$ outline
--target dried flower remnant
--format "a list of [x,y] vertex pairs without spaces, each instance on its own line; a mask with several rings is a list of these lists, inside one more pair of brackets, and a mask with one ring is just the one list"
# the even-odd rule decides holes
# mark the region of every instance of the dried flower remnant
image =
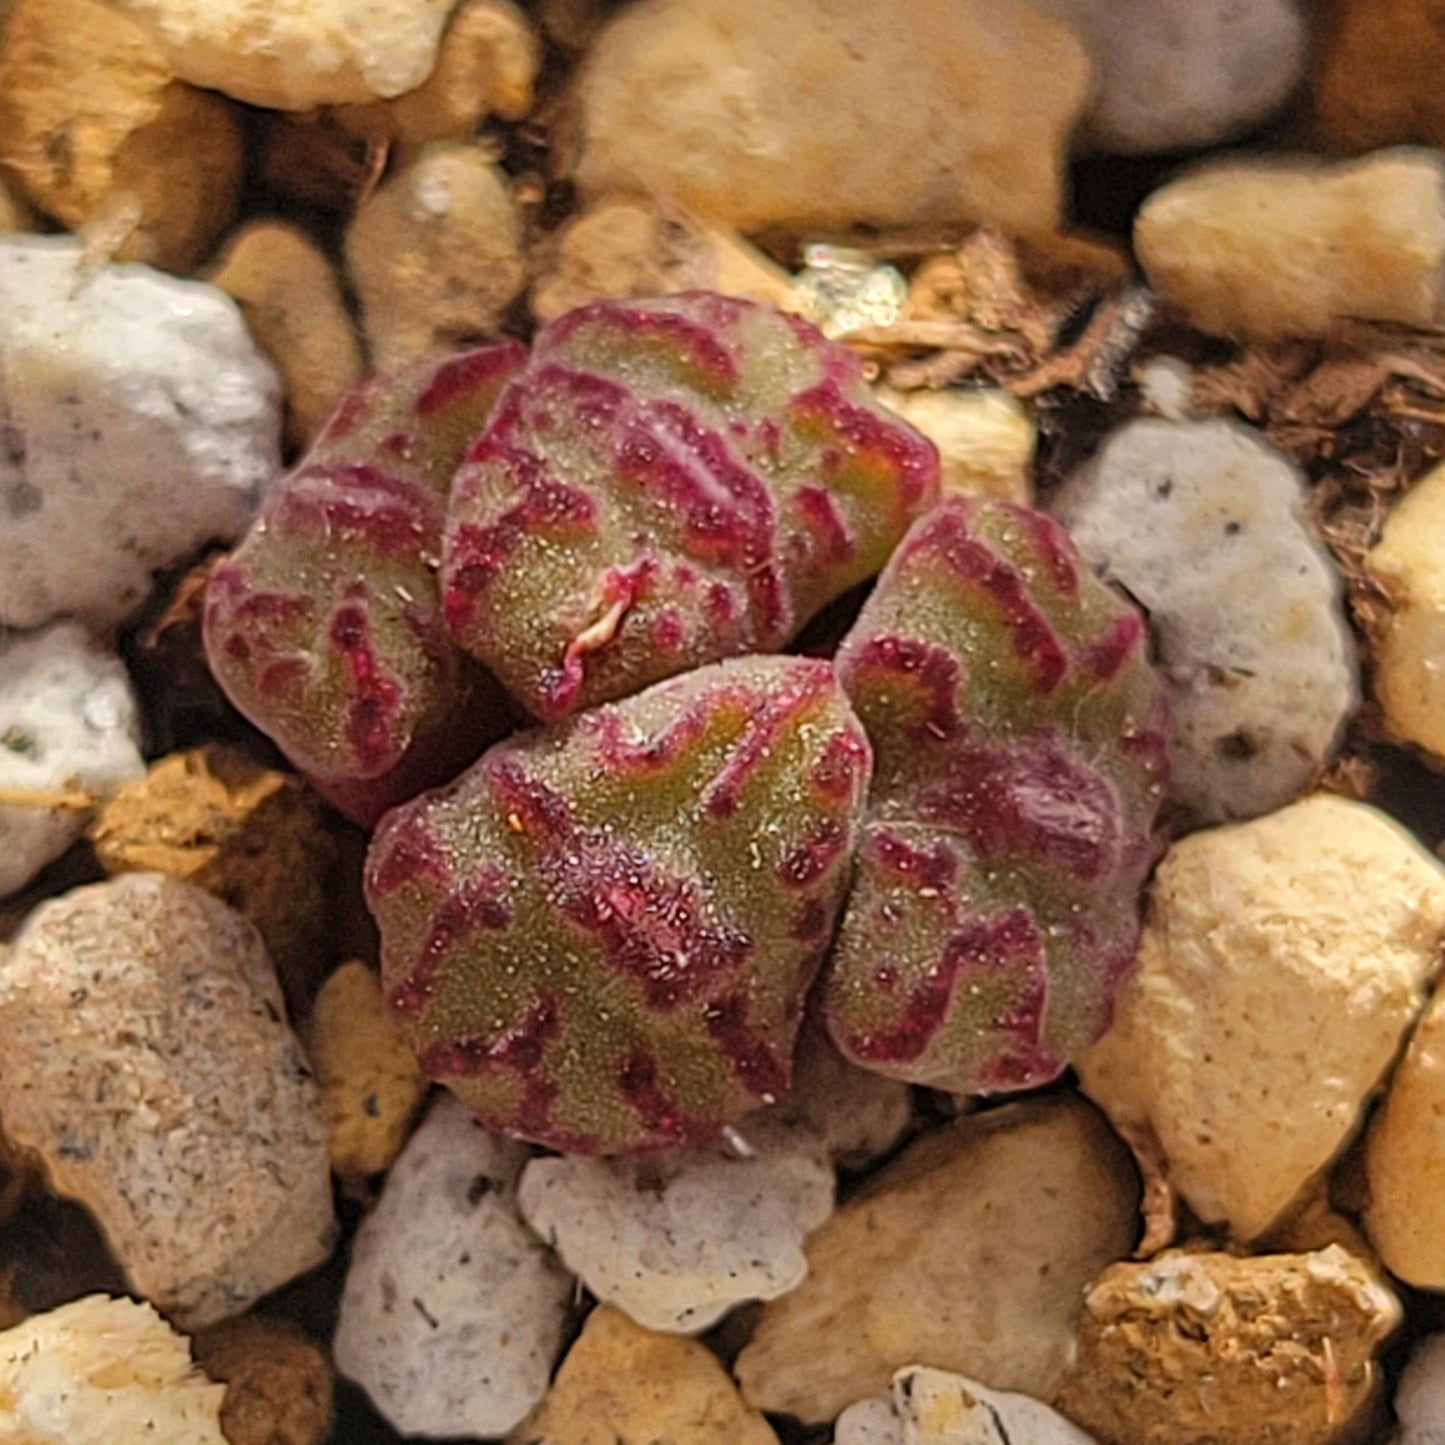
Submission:
[[828,663],[804,658],[750,657],[718,664],[493,748],[453,785],[391,812],[374,838],[367,870],[368,901],[382,928],[383,983],[426,1072],[452,1089],[492,1128],[576,1153],[614,1153],[701,1142],[731,1120],[786,1093],[804,1001],[841,906],[870,767],[871,751]]
[[1152,827],[1165,777],[1164,693],[1146,658],[1146,626],[1138,611],[1094,578],[1057,522],[1011,503],[953,498],[914,526],[839,651],[838,673],[877,751],[877,772],[850,897],[823,996],[826,1026],[847,1058],[895,1077],[961,1092],[1000,1092],[1048,1082],[1107,1027],[1113,994],[1132,962],[1138,933],[1137,896],[1153,855]]
[[938,496],[938,458],[932,445],[874,400],[852,355],[799,320],[754,303],[705,292],[643,302],[600,301],[572,311],[539,332],[527,369],[507,388],[455,481],[442,570],[446,620],[462,646],[486,663],[531,713],[550,721],[728,655],[779,649],[827,602],[878,571],[910,523]]
[[453,646],[442,625],[435,571],[447,487],[464,448],[525,356],[519,344],[502,343],[415,365],[392,377],[375,379],[349,392],[300,466],[273,486],[261,514],[240,548],[214,570],[206,591],[205,640],[211,667],[235,706],[268,735],[328,800],[359,823],[373,823],[386,807],[452,775],[491,740],[484,731],[500,719],[500,699],[487,706],[488,681]]

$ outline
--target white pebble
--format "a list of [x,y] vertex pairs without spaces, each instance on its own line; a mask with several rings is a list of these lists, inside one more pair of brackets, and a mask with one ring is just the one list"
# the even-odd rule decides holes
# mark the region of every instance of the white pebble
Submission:
[[188,1340],[177,1334],[149,1305],[94,1294],[30,1318],[0,1334],[0,1439],[10,1445],[122,1445],[145,1441],[160,1445],[226,1445],[219,1418],[225,1387],[211,1382],[193,1365]]
[[68,613],[103,629],[119,623],[146,597],[154,570],[183,560],[209,540],[229,542],[245,529],[262,486],[279,470],[280,388],[271,365],[255,347],[233,301],[209,285],[172,278],[143,266],[90,263],[73,237],[0,238],[0,584],[0,625],[29,629]]
[[1354,644],[1342,612],[1340,578],[1307,522],[1305,482],[1293,463],[1247,427],[1227,421],[1171,422],[1142,418],[1113,433],[1100,452],[1060,493],[1053,507],[1087,557],[1148,610],[1171,703],[1170,798],[1198,822],[1248,818],[1288,803],[1305,791],[1323,767],[1359,698]]
[[0,643],[0,791],[37,795],[22,803],[0,804],[0,897],[24,887],[45,865],[62,854],[83,831],[90,813],[84,806],[46,806],[45,796],[75,790],[99,798],[144,775],[138,710],[125,669],[119,659],[95,645],[79,625],[63,622],[37,634],[16,636]]
[[404,1435],[502,1435],[519,1423],[543,1396],[562,1341],[573,1284],[546,1249],[526,1228],[516,1212],[516,1181],[529,1152],[524,1146],[487,1134],[460,1102],[445,1094],[436,1103],[391,1170],[380,1199],[355,1238],[333,1348],[337,1369],[362,1387],[382,1414]]
[[1303,78],[1308,57],[1309,28],[1296,0],[1047,0],[1052,10],[1075,26],[1094,60],[1095,76],[1084,127],[1087,140],[1105,151],[1139,153],[1208,145],[1241,131],[1275,111]]
[[316,1087],[285,1018],[283,997],[260,937],[248,922],[201,889],[156,874],[134,873],[73,891],[36,909],[0,960],[0,1112],[9,1140],[38,1154],[53,1189],[84,1204],[101,1228],[132,1286],[183,1328],[195,1329],[231,1315],[325,1259],[331,1245],[332,1203],[325,1128]]
[[665,1332],[694,1333],[712,1325],[732,1307],[746,1300],[774,1298],[797,1286],[808,1273],[803,1241],[831,1215],[834,1177],[810,1131],[754,1114],[738,1128],[748,1152],[740,1155],[725,1139],[709,1147],[631,1158],[554,1157],[533,1160],[522,1173],[519,1204],[532,1229],[555,1243],[561,1257],[599,1299],[618,1307],[643,1327]]
[[1394,1410],[1399,1426],[1394,1445],[1445,1445],[1445,1332],[1425,1337],[1416,1344],[1401,1376],[1394,1400]]
[[923,1366],[910,1366],[895,1374],[889,1396],[861,1401],[845,1410],[836,1423],[834,1445],[1094,1445],[1093,1439],[1045,1404],[1019,1393],[994,1391],[964,1376]]

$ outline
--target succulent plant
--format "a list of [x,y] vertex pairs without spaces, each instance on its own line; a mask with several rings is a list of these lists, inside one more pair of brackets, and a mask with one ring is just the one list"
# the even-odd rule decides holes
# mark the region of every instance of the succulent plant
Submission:
[[1164,692],[1148,661],[1145,622],[1136,609],[1088,572],[1061,526],[1041,513],[1009,503],[955,498],[943,503],[909,531],[838,652],[837,672],[875,748],[876,768],[852,888],[821,995],[824,1020],[835,1043],[853,1062],[899,1078],[959,1092],[1003,1091],[1047,1082],[1107,1028],[1114,992],[1132,965],[1138,933],[1137,899],[1153,853],[1152,825],[1165,781]]
[[457,464],[505,384],[526,360],[522,346],[507,342],[417,364],[394,376],[375,378],[347,394],[300,465],[274,484],[247,538],[214,570],[207,588],[204,624],[208,661],[229,698],[333,804],[360,822],[371,824],[388,806],[452,775],[504,729],[508,712],[496,684],[456,648],[442,623],[436,572],[447,492]]
[[873,400],[854,356],[799,319],[747,301],[695,292],[656,301],[601,301],[571,311],[538,333],[527,368],[509,385],[457,477],[448,518],[443,567],[445,617],[455,636],[537,717],[551,721],[723,656],[778,650],[824,603],[877,572],[910,524],[938,495],[938,460],[933,445]]
[[493,1129],[573,1152],[615,1153],[697,1142],[740,1114],[787,1091],[802,1008],[842,904],[870,767],[870,747],[826,660],[748,656],[704,668],[548,728],[519,734],[494,747],[450,786],[391,811],[378,829],[367,861],[366,896],[381,928],[384,987],[426,1073],[452,1089]]

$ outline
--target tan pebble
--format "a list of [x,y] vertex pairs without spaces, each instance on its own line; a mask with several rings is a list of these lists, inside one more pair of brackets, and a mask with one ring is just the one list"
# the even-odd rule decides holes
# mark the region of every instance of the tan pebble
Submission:
[[1212,163],[1163,187],[1146,199],[1133,227],[1136,251],[1151,284],[1201,329],[1254,340],[1327,335],[1349,319],[1425,326],[1435,320],[1441,300],[1441,268],[1445,258],[1445,173],[1438,153],[1397,149],[1336,166],[1310,160]]
[[1119,997],[1114,1025],[1080,1064],[1082,1087],[1123,1128],[1151,1128],[1163,1149],[1171,1182],[1204,1222],[1225,1222],[1240,1240],[1256,1239],[1276,1221],[1344,1145],[1423,1003],[1423,990],[1436,968],[1445,915],[1445,868],[1404,830],[1372,807],[1319,793],[1263,818],[1194,834],[1174,844],[1155,876],[1136,970]]
[[1445,468],[1442,464],[1417,481],[1389,513],[1381,539],[1367,556],[1367,572],[1384,587],[1392,605],[1375,646],[1374,688],[1390,731],[1398,738],[1424,748],[1438,760],[1445,761]]
[[333,1375],[324,1352],[292,1325],[254,1315],[216,1325],[198,1334],[193,1341],[194,1359],[209,1377],[226,1386],[219,1422],[229,1445],[320,1445],[328,1439],[332,1424]]
[[438,143],[423,150],[359,206],[344,239],[346,265],[360,301],[373,364],[387,370],[429,352],[447,349],[494,330],[508,304],[520,293],[525,282],[521,218],[504,173],[479,146],[463,143]]
[[1325,1445],[1345,1436],[1367,1407],[1380,1375],[1373,1355],[1402,1319],[1400,1303],[1367,1266],[1336,1245],[1315,1253],[1239,1258],[1228,1254],[1169,1251],[1148,1262],[1112,1265],[1088,1290],[1082,1319],[1078,1358],[1055,1403],[1082,1427],[1117,1445]]
[[747,1401],[761,1409],[796,1415],[809,1424],[832,1421],[851,1401],[887,1391],[893,1372],[908,1364],[925,1364],[970,1375],[989,1386],[1048,1397],[1070,1361],[1079,1293],[1104,1265],[1129,1253],[1137,1228],[1137,1183],[1126,1151],[1096,1112],[1079,1100],[1009,1106],[958,1121],[914,1143],[817,1232],[807,1243],[809,1276],[794,1292],[766,1305],[752,1340],[739,1356],[735,1371]]
[[589,1315],[581,1335],[566,1356],[546,1397],[525,1423],[510,1436],[511,1445],[685,1445],[776,1445],[777,1437],[762,1416],[744,1403],[718,1359],[699,1343],[646,1330],[612,1307],[601,1305]]
[[120,1445],[143,1441],[163,1445],[228,1445],[218,1420],[223,1390],[194,1369],[188,1345],[149,1305],[94,1294],[32,1318],[0,1333],[0,1439],[11,1445]]
[[193,884],[221,899],[257,928],[276,967],[292,1013],[303,1013],[327,964],[330,880],[335,850],[316,797],[292,775],[263,767],[240,753],[218,745],[166,756],[152,765],[144,778],[119,790],[102,808],[88,836],[106,873],[151,872]]
[[948,493],[993,496],[1028,505],[1032,495],[1029,473],[1035,451],[1036,429],[1025,407],[1006,392],[996,389],[901,392],[879,387],[878,398],[932,441],[939,450],[943,488]]
[[606,0],[539,0],[537,9],[544,31],[553,42],[570,56],[579,54],[586,49],[607,20]]
[[202,890],[155,874],[126,874],[45,903],[33,913],[0,963],[0,1116],[12,1141],[39,1154],[52,1189],[83,1204],[97,1222],[133,1287],[187,1329],[242,1312],[251,1302],[324,1260],[332,1242],[332,1199],[318,1095],[301,1050],[286,1026],[281,992],[259,936],[251,925]]
[[205,278],[237,301],[253,338],[274,362],[282,378],[286,399],[285,431],[288,443],[298,450],[310,442],[342,394],[360,379],[364,369],[359,342],[345,304],[336,272],[322,250],[300,228],[278,221],[257,221],[244,226],[231,235]]
[[1438,992],[1419,1024],[1367,1134],[1364,1155],[1364,1174],[1369,1197],[1362,1223],[1389,1271],[1413,1287],[1445,1291],[1445,992]]
[[421,86],[395,99],[363,106],[335,107],[330,114],[344,128],[362,136],[408,145],[467,135],[491,114],[513,122],[524,118],[532,108],[534,87],[541,61],[541,44],[526,16],[508,0],[472,0],[458,8],[441,42],[434,70]]
[[577,215],[551,240],[539,260],[540,272],[532,291],[531,308],[537,320],[543,324],[574,308],[596,299],[654,296],[689,290],[715,290],[791,310],[799,310],[789,274],[727,227],[707,226],[679,209],[634,199],[606,199]]
[[420,85],[434,68],[440,36],[454,0],[226,0],[115,0],[119,5],[147,24],[181,78],[261,107],[298,111],[329,103],[358,103],[399,95]]
[[137,24],[101,0],[14,0],[0,37],[0,150],[10,178],[36,207],[71,229],[92,228],[105,236],[106,249],[122,260],[142,261],[180,274],[191,270],[230,219],[240,190],[243,162],[240,124],[235,108],[222,97],[179,83],[161,51]]
[[1063,155],[1088,91],[1090,64],[1071,29],[1024,0],[898,0],[888,5],[841,5],[825,0],[640,0],[611,21],[593,43],[579,87],[577,180],[585,198],[633,191],[656,195],[748,232],[776,225],[794,231],[842,230],[862,221],[885,227],[983,221],[1014,232],[1051,231],[1060,220]]
[[1445,4],[1440,0],[1335,0],[1324,12],[1324,22],[1314,65],[1314,122],[1318,139],[1332,148],[1355,151],[1402,143],[1445,144],[1445,94],[1438,81],[1445,59]]
[[330,1158],[333,1171],[344,1176],[368,1176],[387,1170],[402,1148],[427,1085],[413,1054],[390,1019],[377,973],[361,962],[350,962],[333,972],[317,994],[306,1032],[307,1051],[321,1091],[323,1109],[330,1127]]

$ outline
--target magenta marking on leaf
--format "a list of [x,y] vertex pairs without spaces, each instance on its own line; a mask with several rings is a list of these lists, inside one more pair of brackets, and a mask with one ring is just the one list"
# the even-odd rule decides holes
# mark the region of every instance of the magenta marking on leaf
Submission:
[[840,823],[833,819],[827,819],[815,832],[812,838],[788,853],[779,865],[779,876],[785,886],[796,889],[810,888],[836,862],[849,843],[847,832]]
[[396,735],[395,726],[401,689],[396,680],[381,666],[369,639],[370,629],[365,607],[354,600],[335,609],[328,632],[330,642],[341,655],[349,671],[351,687],[346,709],[345,735],[363,769],[373,772],[394,764],[405,744]]
[[455,406],[464,399],[496,387],[525,364],[526,350],[519,342],[508,342],[469,350],[447,360],[437,367],[429,383],[416,398],[415,409],[418,418],[424,421]]
[[805,486],[798,489],[794,497],[794,504],[805,523],[805,533],[796,538],[799,548],[804,550],[808,534],[815,540],[814,553],[835,565],[849,560],[857,552],[856,542],[833,497],[822,487]]
[[917,699],[921,721],[912,731],[941,740],[953,737],[960,729],[957,700],[963,674],[961,662],[943,648],[912,639],[889,636],[869,638],[860,646],[844,651],[842,666],[848,686],[855,694],[896,687],[900,680]]
[[789,1088],[791,1076],[790,1063],[749,1023],[749,1005],[745,994],[732,994],[709,1004],[704,1015],[707,1031],[726,1057],[735,1076],[744,1087],[761,1100],[770,1102],[783,1096]]
[[995,749],[964,752],[952,758],[946,779],[918,795],[917,815],[921,821],[940,825],[961,833],[980,856],[991,858],[1025,858],[1059,868],[1083,880],[1098,879],[1114,870],[1119,862],[1121,821],[1117,796],[1102,775],[1079,763],[1052,740],[1038,740]]
[[1028,586],[1015,564],[969,533],[966,513],[940,508],[932,516],[930,526],[917,532],[911,551],[936,551],[962,579],[975,585],[998,609],[1011,630],[1013,651],[1031,667],[1038,692],[1046,696],[1056,691],[1070,667],[1067,656],[1050,623],[1031,598]]
[[1080,662],[1091,674],[1102,682],[1110,681],[1117,676],[1134,654],[1147,643],[1147,631],[1142,617],[1134,613],[1128,613],[1117,618],[1103,636],[1086,644],[1080,651]]
[[911,845],[881,825],[870,831],[866,845],[869,860],[881,874],[920,890],[928,889],[941,895],[949,892],[958,875],[958,859],[942,841],[927,849]]
[[577,308],[551,324],[541,333],[539,349],[544,354],[570,346],[581,329],[598,334],[612,333],[627,347],[641,350],[658,349],[670,351],[711,391],[721,391],[734,389],[739,379],[737,364],[726,347],[716,339],[715,330],[735,326],[739,313],[738,308],[714,305],[700,321],[678,312],[613,302],[597,302]]
[[626,1056],[617,1074],[617,1086],[622,1097],[636,1112],[646,1130],[661,1142],[679,1145],[702,1143],[716,1132],[716,1125],[710,1121],[691,1118],[662,1085],[655,1056],[646,1048],[636,1047]]
[[570,837],[563,847],[539,860],[538,871],[547,881],[559,912],[584,932],[596,938],[611,969],[640,989],[647,1007],[660,1012],[674,1011],[714,992],[720,980],[740,971],[751,959],[754,943],[747,931],[719,917],[692,883],[669,875],[636,850],[605,836]]
[[[910,994],[899,1023],[890,1028],[848,1039],[858,1058],[879,1062],[902,1063],[919,1059],[942,1026],[960,983],[971,976],[987,977],[1003,972],[1025,976],[1030,993],[1043,979],[1042,939],[1032,918],[1024,908],[1011,908],[993,916],[966,918],[949,939],[941,955]],[[1011,1033],[1027,1024],[1015,1024],[1011,1017],[999,1025]],[[1034,1018],[1034,1014],[1026,1008],[1020,1019]],[[1041,1002],[1037,1018],[1043,1017]]]

